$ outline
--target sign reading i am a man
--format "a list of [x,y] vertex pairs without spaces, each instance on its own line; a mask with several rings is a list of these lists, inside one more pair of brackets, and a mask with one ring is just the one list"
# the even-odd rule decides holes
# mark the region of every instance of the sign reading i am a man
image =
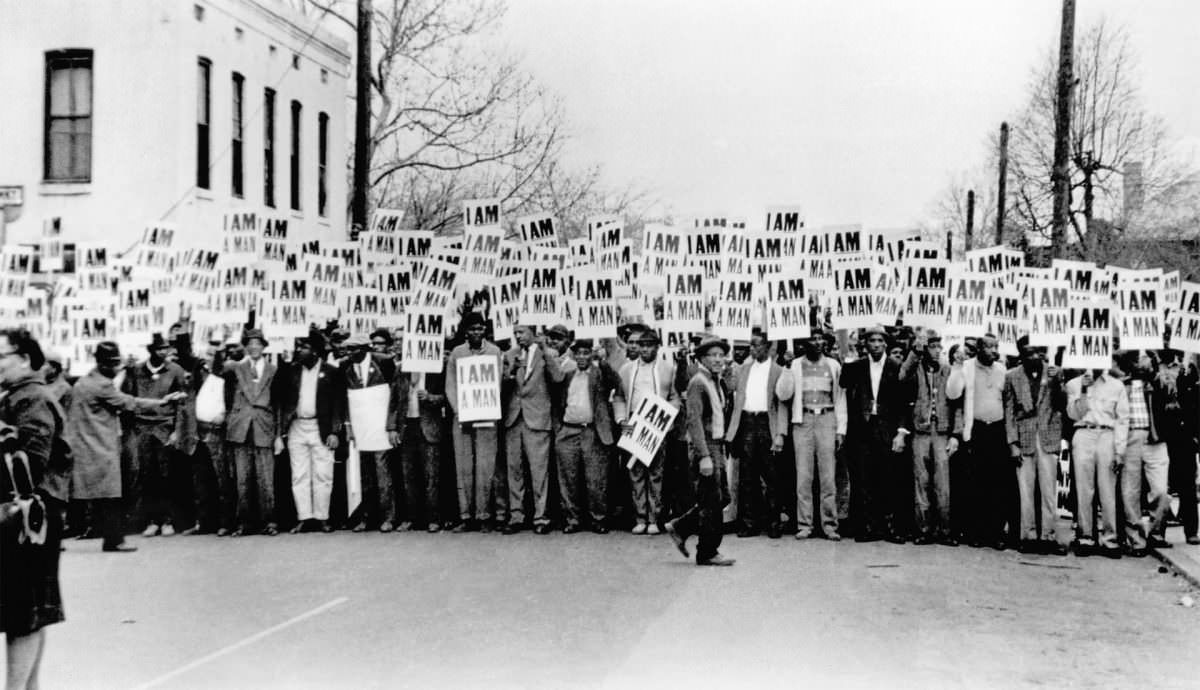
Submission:
[[458,421],[463,422],[498,421],[501,417],[500,386],[499,364],[495,356],[480,355],[464,357],[456,361],[457,391],[457,411]]

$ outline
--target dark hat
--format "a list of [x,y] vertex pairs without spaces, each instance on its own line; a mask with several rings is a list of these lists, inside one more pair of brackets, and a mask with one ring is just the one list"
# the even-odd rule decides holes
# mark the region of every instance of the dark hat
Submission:
[[617,327],[617,336],[622,340],[628,340],[633,333],[639,333],[647,330],[648,328],[645,324],[639,323],[625,323],[627,324],[622,324]]
[[733,344],[734,348],[749,348],[751,344],[749,341],[743,340],[735,340]]
[[461,326],[464,330],[476,326],[476,325],[486,327],[486,321],[482,313],[471,311],[464,314],[461,321]]
[[369,348],[370,346],[370,341],[366,336],[360,335],[354,335],[345,340],[343,346],[348,349]]
[[942,341],[941,335],[935,331],[929,330],[926,334],[926,340],[927,344],[938,343]]
[[887,339],[889,338],[887,331],[882,326],[874,326],[862,330],[862,340],[868,339],[872,335],[879,335]]
[[638,338],[638,343],[655,344],[660,344],[661,340],[657,332],[653,329],[645,328],[640,334]]
[[378,327],[371,334],[371,339],[380,338],[390,345],[393,341],[393,335],[386,327]]
[[335,327],[330,334],[330,340],[334,342],[340,342],[344,341],[350,337],[350,333],[348,329],[340,327]]
[[705,356],[714,348],[720,348],[724,354],[728,355],[730,351],[729,344],[724,340],[716,338],[709,338],[702,341],[696,347],[694,353],[695,357],[701,357]]
[[546,329],[546,335],[563,338],[570,338],[570,332],[563,324],[556,324]]
[[147,350],[151,351],[168,348],[169,346],[162,333],[153,333],[151,341],[147,346]]
[[111,341],[102,341],[95,347],[94,356],[96,362],[102,364],[119,363],[122,359],[118,344]]
[[243,331],[241,342],[245,346],[250,340],[257,339],[262,342],[264,346],[268,343],[263,332],[261,329],[251,328]]
[[316,352],[323,353],[326,349],[326,340],[323,334],[319,331],[311,328],[308,336],[295,339],[295,348],[303,346],[308,347]]
[[576,351],[580,349],[593,349],[593,339],[578,339],[573,342],[570,347],[571,351]]

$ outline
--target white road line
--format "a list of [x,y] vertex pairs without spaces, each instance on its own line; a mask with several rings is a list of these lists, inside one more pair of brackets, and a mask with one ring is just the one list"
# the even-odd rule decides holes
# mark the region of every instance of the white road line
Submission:
[[216,651],[145,683],[137,686],[133,690],[143,690],[159,686],[168,681],[207,663],[245,647],[293,625],[320,614],[348,601],[348,597],[340,597],[322,605]]

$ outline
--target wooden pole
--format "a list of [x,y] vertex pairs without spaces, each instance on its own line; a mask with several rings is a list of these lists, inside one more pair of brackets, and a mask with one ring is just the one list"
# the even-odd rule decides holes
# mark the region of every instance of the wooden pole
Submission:
[[975,210],[975,194],[974,190],[969,190],[967,197],[967,212],[964,239],[964,252],[971,250],[973,246],[974,220]]
[[368,221],[369,174],[372,144],[370,132],[372,63],[371,58],[371,26],[373,9],[371,0],[358,0],[357,31],[355,139],[351,239],[357,239],[358,234],[366,229]]
[[1008,161],[1008,149],[1009,129],[1008,124],[1003,122],[1000,129],[999,156],[998,185],[995,240],[995,246],[1004,245],[1004,228],[1006,208],[1006,184]]
[[1062,257],[1066,244],[1066,229],[1069,222],[1070,199],[1069,141],[1071,121],[1071,97],[1074,80],[1073,71],[1073,48],[1075,13],[1075,0],[1063,0],[1055,109],[1055,136],[1054,161],[1051,179],[1053,187],[1053,210],[1051,244],[1051,258]]

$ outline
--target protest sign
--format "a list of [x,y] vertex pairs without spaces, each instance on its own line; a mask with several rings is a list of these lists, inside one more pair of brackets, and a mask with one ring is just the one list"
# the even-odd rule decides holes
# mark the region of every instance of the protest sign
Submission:
[[235,212],[223,214],[223,225],[222,252],[227,255],[234,254],[245,254],[259,258],[260,233],[257,214],[250,212]]
[[401,370],[405,372],[420,373],[440,373],[443,369],[443,350],[445,334],[445,313],[443,309],[433,306],[412,306],[406,313],[406,323],[403,335],[401,362]]
[[416,284],[416,291],[410,305],[425,307],[437,308],[440,313],[445,313],[455,301],[455,286],[459,268],[454,264],[442,259],[429,259],[421,262],[421,271]]
[[582,266],[592,264],[592,253],[590,240],[586,238],[575,238],[568,241],[568,248],[572,266]]
[[431,254],[434,236],[433,231],[425,230],[404,230],[398,233],[397,247],[399,259],[415,260],[428,258]]
[[491,226],[500,226],[502,222],[501,215],[501,203],[499,199],[483,199],[481,200],[464,200],[463,205],[463,222],[464,228]]
[[749,245],[744,229],[736,229],[725,234],[722,239],[722,271],[724,275],[731,275],[738,276],[751,274],[751,268],[749,262]]
[[647,278],[643,285],[643,290],[654,295],[662,295],[665,284],[661,281],[667,269],[681,265],[683,260],[683,241],[674,227],[659,224],[647,223],[643,228],[641,260],[641,275]]
[[916,328],[940,329],[945,326],[948,289],[948,269],[945,262],[915,259],[905,261],[904,284],[904,324]]
[[718,280],[721,272],[722,262],[722,232],[720,227],[712,226],[692,228],[686,235],[687,249],[686,260],[691,265],[697,266],[703,269],[705,279],[711,281]]
[[513,338],[513,328],[522,321],[522,304],[521,295],[524,275],[515,275],[494,279],[489,286],[494,339],[499,340]]
[[349,418],[352,427],[355,446],[359,452],[377,452],[388,451],[392,449],[387,432],[387,418],[389,406],[390,389],[388,385],[382,384],[363,388],[346,390]]
[[779,233],[760,232],[748,235],[748,263],[753,277],[758,281],[762,281],[771,276],[783,273],[785,264],[791,264],[794,259],[801,244],[799,236]]
[[101,341],[112,340],[115,334],[111,328],[108,315],[101,311],[89,309],[79,309],[68,312],[70,326],[69,337],[65,344],[71,348],[72,371],[70,375],[85,375],[94,365],[94,349]]
[[631,429],[623,434],[618,441],[618,447],[630,453],[631,457],[628,465],[631,469],[635,462],[640,462],[647,466],[651,465],[669,431],[673,428],[675,418],[679,410],[654,392],[643,397],[637,409],[630,415]]
[[480,355],[464,357],[456,361],[457,407],[456,414],[458,423],[496,421],[501,420],[500,379],[500,363],[495,356]]
[[832,269],[834,293],[833,298],[832,325],[834,329],[849,329],[866,328],[881,325],[875,310],[873,291],[875,284],[875,277],[880,268],[871,260],[861,259],[855,263],[836,263]]
[[1180,301],[1174,306],[1168,318],[1170,337],[1170,348],[1185,352],[1200,353],[1200,283],[1180,282]]
[[[877,319],[883,324],[891,324],[896,322],[903,310],[903,293],[900,273],[895,266],[879,266],[875,273],[874,308]],[[907,314],[904,321],[908,323]]]
[[583,269],[574,274],[574,306],[572,323],[576,338],[589,338],[598,339],[616,336],[617,324],[617,309],[615,293],[615,278],[611,275],[599,273],[592,269]]
[[810,336],[810,316],[809,301],[804,277],[785,277],[777,276],[766,280],[766,331],[773,340],[783,339],[806,338]]
[[270,279],[268,297],[262,301],[261,319],[265,331],[271,338],[294,338],[307,336],[310,325],[316,320],[310,311],[311,289],[308,279],[298,276],[285,276]]
[[1173,309],[1179,304],[1181,296],[1181,284],[1182,284],[1180,271],[1176,270],[1163,273],[1161,286],[1163,292],[1162,294],[1165,310],[1168,314]]
[[520,217],[516,221],[524,244],[536,246],[559,247],[559,242],[556,218],[550,214],[537,214]]
[[64,270],[64,244],[62,238],[62,225],[60,217],[54,217],[44,220],[42,237],[39,243],[40,265],[41,273],[49,273],[60,272]]
[[986,248],[969,250],[965,252],[965,258],[967,270],[981,274],[987,274],[995,278],[992,285],[1003,283],[1012,286],[1016,275],[1015,271],[1023,266],[1024,256],[1023,251],[1003,246],[995,246]]
[[661,333],[662,341],[666,347],[678,347],[686,345],[690,334],[703,331],[704,327],[704,270],[698,266],[686,268],[668,268],[663,282],[666,286],[663,302],[663,310],[661,318],[657,319]]
[[1073,300],[1069,306],[1070,322],[1068,339],[1063,359],[1063,367],[1082,369],[1107,369],[1112,365],[1113,343],[1113,309],[1111,303],[1103,300]]
[[1163,348],[1164,320],[1165,306],[1161,300],[1161,280],[1130,279],[1126,277],[1115,289],[1117,310],[1117,329],[1121,349],[1148,349],[1157,350]]
[[954,338],[978,337],[984,335],[987,307],[987,294],[990,277],[986,274],[981,274],[968,271],[964,264],[954,264],[948,275],[947,311],[946,334]]
[[338,258],[326,256],[308,257],[306,269],[308,281],[307,287],[311,288],[309,311],[311,318],[322,321],[338,318],[339,297],[342,281],[343,264]]
[[378,290],[367,288],[356,288],[347,290],[342,290],[340,294],[341,306],[339,320],[340,324],[352,333],[367,334],[372,332],[381,325],[379,319],[383,297]]
[[1067,345],[1070,330],[1070,289],[1066,284],[1056,280],[1033,279],[1026,282],[1031,319],[1030,328],[1030,344],[1034,346],[1043,346],[1054,348]]
[[1000,355],[1019,356],[1016,343],[1020,336],[1027,332],[1028,327],[1022,315],[1028,315],[1028,309],[1024,307],[1021,293],[1014,287],[997,288],[993,285],[987,290],[987,306],[983,332],[992,333],[997,337]]
[[116,328],[117,342],[124,349],[131,350],[144,347],[151,339],[152,322],[151,288],[147,281],[132,281],[119,284],[117,293]]
[[751,336],[753,324],[752,311],[754,304],[754,290],[755,282],[752,278],[740,276],[723,276],[719,283],[712,319],[712,332],[718,338],[729,340],[748,340]]
[[464,234],[464,248],[458,283],[462,290],[469,291],[483,289],[499,274],[501,255],[501,244],[505,231],[497,226],[489,227],[468,227]]
[[560,303],[563,297],[559,283],[561,267],[553,261],[532,262],[521,275],[520,304],[521,321],[529,325],[547,327],[556,324],[560,316]]
[[1069,288],[1071,297],[1077,299],[1097,298],[1108,299],[1111,295],[1111,281],[1107,270],[1098,267],[1092,262],[1054,259],[1051,266],[1055,279],[1065,282]]
[[264,260],[270,261],[283,262],[290,248],[288,243],[289,231],[289,219],[282,217],[263,215],[262,220],[262,239],[260,257]]
[[797,205],[784,205],[780,206],[767,206],[764,230],[769,233],[800,233],[804,231],[805,227],[804,213],[802,207]]

